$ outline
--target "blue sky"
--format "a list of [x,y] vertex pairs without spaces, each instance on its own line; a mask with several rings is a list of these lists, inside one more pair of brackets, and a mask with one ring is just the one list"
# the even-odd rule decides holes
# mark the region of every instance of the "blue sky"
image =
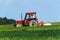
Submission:
[[50,22],[55,22],[60,21],[60,0],[0,0],[0,17],[5,17],[6,15],[7,18],[11,18],[17,20],[21,19],[20,18],[20,13],[24,14],[23,15],[23,19],[24,17],[26,12],[28,12],[32,11],[37,12],[37,16],[39,20],[39,21]]

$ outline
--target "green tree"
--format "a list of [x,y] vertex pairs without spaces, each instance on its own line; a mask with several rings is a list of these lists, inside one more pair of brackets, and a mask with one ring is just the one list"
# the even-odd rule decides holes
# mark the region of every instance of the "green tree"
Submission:
[[7,24],[11,24],[16,22],[15,21],[14,19],[8,19],[7,17],[1,18],[0,16],[0,25],[3,24],[3,25]]

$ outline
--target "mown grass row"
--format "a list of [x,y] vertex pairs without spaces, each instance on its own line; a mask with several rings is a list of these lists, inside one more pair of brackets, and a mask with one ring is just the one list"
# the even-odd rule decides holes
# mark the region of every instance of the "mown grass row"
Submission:
[[42,30],[34,31],[30,31],[24,30],[26,31],[0,31],[0,38],[3,37],[45,37],[54,36],[52,37],[60,36],[60,30]]
[[19,28],[12,26],[14,25],[0,25],[0,31],[13,31],[18,30],[16,31],[20,30],[18,31],[25,30],[31,30],[29,31],[36,30],[55,30],[60,29],[60,25],[56,25],[48,26],[42,26],[32,27],[26,26],[28,27],[17,27]]
[[32,40],[36,40],[34,39],[39,40],[60,40],[60,25],[45,26],[41,27],[42,26],[34,27],[26,27],[16,28],[11,25],[3,25],[5,26],[1,25],[0,28],[0,40],[2,37],[2,40],[4,40],[6,38],[8,40],[12,39],[15,40],[15,39],[18,40],[30,40],[28,39]]
[[2,38],[4,40],[4,39],[7,40],[13,40],[11,39],[16,40],[60,40],[60,30],[44,30],[32,31],[23,30],[21,31],[0,31],[0,40]]

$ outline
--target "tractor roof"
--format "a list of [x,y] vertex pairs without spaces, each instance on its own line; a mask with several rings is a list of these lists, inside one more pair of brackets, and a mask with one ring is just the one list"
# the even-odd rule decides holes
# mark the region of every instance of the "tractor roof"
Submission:
[[36,14],[36,12],[26,12],[26,14]]

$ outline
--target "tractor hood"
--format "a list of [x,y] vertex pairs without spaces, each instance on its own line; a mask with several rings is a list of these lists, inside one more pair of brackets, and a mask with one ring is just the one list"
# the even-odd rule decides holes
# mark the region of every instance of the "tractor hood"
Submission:
[[16,24],[24,22],[24,20],[16,20]]

